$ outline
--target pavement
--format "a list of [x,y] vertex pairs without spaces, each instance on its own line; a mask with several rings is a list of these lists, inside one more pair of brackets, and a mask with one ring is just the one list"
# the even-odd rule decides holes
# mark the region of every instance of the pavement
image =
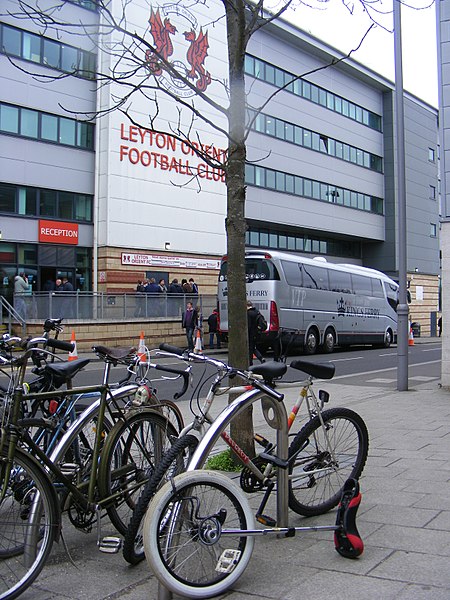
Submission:
[[[362,598],[366,600],[449,600],[450,594],[450,392],[440,387],[438,380],[414,381],[406,392],[397,392],[394,385],[366,385],[362,377],[358,385],[349,385],[339,381],[319,382],[331,395],[329,407],[342,406],[354,409],[365,419],[370,435],[369,456],[360,482],[363,498],[358,514],[358,528],[365,545],[364,553],[356,560],[345,559],[335,552],[332,532],[300,533],[295,538],[279,539],[274,537],[256,538],[253,556],[244,574],[234,587],[220,597],[229,600],[277,600]],[[64,537],[71,558],[62,544],[55,545],[48,563],[32,587],[20,597],[25,600],[166,600],[173,596],[159,589],[157,581],[145,562],[131,568],[123,559],[121,553],[115,555],[101,554],[96,547],[96,531],[84,535],[65,522]],[[306,519],[290,512],[289,525],[334,524],[335,511],[319,517]],[[293,405],[295,394],[293,390],[286,393],[286,406]],[[186,400],[179,404],[187,418],[189,411]],[[257,419],[255,428],[258,432],[262,422]],[[104,534],[114,533],[105,526]]]

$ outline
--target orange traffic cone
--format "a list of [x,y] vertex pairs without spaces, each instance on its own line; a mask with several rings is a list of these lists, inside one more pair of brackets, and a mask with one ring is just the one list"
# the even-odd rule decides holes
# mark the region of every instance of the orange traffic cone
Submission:
[[196,340],[194,349],[194,353],[197,354],[203,354],[202,343],[200,328],[197,328],[196,336]]
[[73,330],[72,330],[71,337],[71,342],[73,345],[73,349],[70,353],[69,351],[68,361],[78,360],[77,347],[75,335],[75,331]]
[[137,353],[141,363],[143,363],[147,362],[147,349],[145,343],[144,336],[144,332],[142,331],[141,330],[139,344]]
[[414,346],[414,339],[412,327],[410,324],[409,335],[408,342],[408,346]]

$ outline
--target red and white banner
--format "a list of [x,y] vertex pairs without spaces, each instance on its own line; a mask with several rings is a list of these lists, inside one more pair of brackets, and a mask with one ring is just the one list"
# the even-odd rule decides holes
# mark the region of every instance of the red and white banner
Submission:
[[38,238],[39,242],[76,245],[78,244],[78,224],[65,222],[43,220],[39,220],[39,229]]
[[212,259],[204,259],[188,257],[145,254],[128,253],[121,253],[121,264],[124,265],[143,266],[180,268],[193,269],[220,269],[220,260]]

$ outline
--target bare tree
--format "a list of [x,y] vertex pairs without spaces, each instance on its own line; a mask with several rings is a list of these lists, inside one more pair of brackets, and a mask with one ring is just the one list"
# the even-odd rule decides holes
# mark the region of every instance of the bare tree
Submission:
[[[102,112],[120,111],[135,125],[163,133],[168,131],[168,124],[160,119],[161,99],[166,96],[176,103],[179,119],[170,125],[170,135],[186,144],[206,163],[224,174],[227,193],[226,225],[228,269],[229,335],[229,363],[240,368],[248,368],[248,355],[245,266],[245,205],[246,191],[245,180],[246,144],[253,120],[279,90],[277,90],[258,107],[248,107],[246,95],[244,63],[249,40],[259,30],[279,18],[295,5],[304,4],[299,0],[282,0],[268,10],[267,1],[221,0],[223,10],[217,21],[211,20],[210,26],[216,26],[220,20],[225,20],[228,58],[228,80],[217,81],[223,88],[228,102],[224,105],[207,92],[212,78],[204,64],[208,48],[208,40],[202,29],[198,35],[193,32],[185,32],[185,40],[191,44],[191,71],[187,73],[171,58],[171,37],[174,32],[170,19],[162,19],[159,9],[149,8],[149,26],[138,32],[129,20],[130,0],[122,0],[120,13],[112,10],[110,1],[98,0],[99,21],[71,23],[64,19],[64,1],[56,0],[45,8],[38,2],[18,1],[18,9],[9,13],[17,18],[32,19],[43,35],[47,32],[57,35],[63,29],[74,35],[89,36],[101,55],[109,55],[108,68],[104,69],[101,61],[95,74],[97,85],[109,89],[112,102],[109,107],[83,117],[92,119],[101,117]],[[227,154],[212,153],[199,138],[195,127],[200,120],[227,139]],[[253,449],[253,433],[251,412],[240,418],[232,433],[245,450],[251,453]],[[144,96],[153,107],[146,123],[140,122],[133,110],[133,101],[138,96]],[[163,73],[190,90],[192,95],[180,95],[174,86],[163,86],[159,77]],[[204,4],[199,0],[183,3],[175,2],[171,5],[181,11],[187,4],[190,8]],[[217,113],[221,118],[208,117],[199,102],[209,105],[209,114]],[[330,66],[348,57],[352,51],[344,57],[330,61]],[[35,77],[51,79],[56,77],[33,73]],[[297,79],[309,74],[303,73],[294,77],[285,87]],[[181,116],[190,113],[188,122]],[[370,1],[367,6],[372,7],[376,4]],[[248,108],[253,108],[250,118]]]

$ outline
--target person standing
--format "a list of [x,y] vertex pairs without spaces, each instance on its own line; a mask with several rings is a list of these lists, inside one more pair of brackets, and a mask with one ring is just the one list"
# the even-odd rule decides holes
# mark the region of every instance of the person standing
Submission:
[[199,292],[199,289],[197,283],[193,280],[195,279],[191,277],[189,280],[189,284],[190,284],[192,291],[193,294],[197,296],[198,296]]
[[188,345],[188,350],[193,352],[194,348],[194,331],[198,324],[198,313],[194,310],[192,302],[187,302],[185,311],[182,317],[182,326],[186,332],[186,337]]
[[265,362],[265,361],[261,353],[256,346],[256,341],[259,330],[258,327],[258,321],[262,316],[258,309],[254,307],[251,301],[247,301],[247,319],[248,331],[249,353],[249,364],[252,365],[254,355],[261,363]]
[[218,310],[214,309],[212,314],[209,316],[207,320],[209,328],[209,347],[210,349],[214,348],[214,335],[217,339],[217,349],[221,348],[220,338],[220,334],[218,326]]
[[68,318],[72,318],[74,315],[74,298],[73,291],[74,293],[74,288],[72,284],[67,277],[63,277],[62,280],[61,291],[63,291],[65,296],[66,296],[64,300],[63,309],[64,317]]
[[26,273],[22,272],[16,276],[14,282],[14,308],[22,318],[22,319],[26,320],[27,316],[27,308],[25,300],[25,296],[29,294],[29,286],[28,279],[25,274]]
[[145,299],[144,295],[145,291],[145,287],[142,280],[138,280],[136,288],[135,309],[134,315],[136,318],[144,316],[145,308]]

